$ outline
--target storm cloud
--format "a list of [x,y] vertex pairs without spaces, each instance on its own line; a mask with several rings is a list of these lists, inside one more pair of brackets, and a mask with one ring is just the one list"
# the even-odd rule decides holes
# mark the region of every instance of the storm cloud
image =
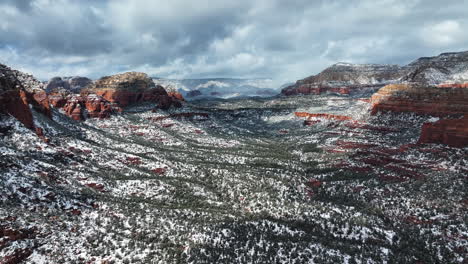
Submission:
[[58,75],[63,76],[80,75],[94,78],[125,71],[142,71],[154,76],[174,78],[229,77],[252,78],[272,78],[281,82],[291,81],[314,74],[336,62],[405,64],[421,56],[432,56],[443,52],[468,50],[468,1],[462,0],[362,0],[358,1],[318,0],[259,0],[215,1],[201,0],[193,1],[183,0],[161,1],[135,0],[0,0],[0,62],[33,74],[43,80]]

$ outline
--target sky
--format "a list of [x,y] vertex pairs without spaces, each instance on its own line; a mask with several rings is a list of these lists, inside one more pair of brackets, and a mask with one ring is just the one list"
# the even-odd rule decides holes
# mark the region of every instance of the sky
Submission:
[[168,78],[204,78],[221,77],[244,78],[269,78],[285,83],[310,76],[337,62],[364,63],[406,64],[421,56],[434,56],[444,52],[468,50],[468,0],[170,0],[0,0],[0,63],[32,74],[42,80],[57,76],[85,76],[93,78],[129,71],[141,71],[153,76]]

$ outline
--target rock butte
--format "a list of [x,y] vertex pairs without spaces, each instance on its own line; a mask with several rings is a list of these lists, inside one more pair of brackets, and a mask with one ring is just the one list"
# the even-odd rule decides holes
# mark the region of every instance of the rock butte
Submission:
[[145,102],[158,102],[157,108],[162,109],[168,109],[172,106],[177,107],[181,107],[181,101],[185,100],[179,92],[173,92],[168,94],[162,86],[156,86],[151,79],[145,73],[130,72],[101,78],[87,88],[82,90],[81,95],[72,95],[67,91],[63,89],[55,90],[48,96],[51,98],[51,104],[55,107],[62,108],[68,116],[77,121],[89,118],[108,118],[113,112],[122,112],[122,108],[134,103]]
[[461,85],[444,85],[443,87],[429,86],[423,86],[419,84],[400,84],[386,86],[373,95],[371,99],[372,107],[372,114],[382,111],[403,112],[411,112],[424,115],[429,115],[441,117],[446,117],[452,115],[463,115],[464,119],[450,119],[440,120],[435,123],[427,123],[423,125],[419,143],[438,143],[445,144],[456,147],[463,147],[468,146],[468,89]]
[[411,112],[419,114],[437,116],[443,117],[444,116],[462,114],[468,113],[468,89],[464,89],[449,87],[441,88],[434,86],[427,86],[419,84],[396,84],[392,85],[388,85],[382,88],[372,96],[371,100],[372,106],[372,113],[374,114],[380,111],[407,112]]
[[125,107],[131,104],[142,102],[158,102],[158,108],[163,109],[169,109],[171,106],[180,107],[181,105],[179,101],[180,96],[176,93],[172,95],[176,97],[171,97],[162,86],[158,85],[156,86],[151,78],[150,79],[146,73],[128,72],[128,73],[118,74],[111,76],[104,77],[98,80],[92,85],[86,89],[85,93],[93,93],[102,97],[111,103],[115,103],[120,107]]

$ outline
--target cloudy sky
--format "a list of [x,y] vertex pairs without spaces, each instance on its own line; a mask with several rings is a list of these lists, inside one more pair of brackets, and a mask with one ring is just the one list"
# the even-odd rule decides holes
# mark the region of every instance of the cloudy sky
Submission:
[[405,64],[419,57],[436,55],[442,52],[468,50],[468,0],[247,0],[0,0],[0,63],[31,73],[43,80],[55,76],[81,75],[94,78],[125,71],[142,71],[154,76],[174,78],[230,77],[251,78],[272,78],[280,82],[293,81],[316,73],[336,62]]

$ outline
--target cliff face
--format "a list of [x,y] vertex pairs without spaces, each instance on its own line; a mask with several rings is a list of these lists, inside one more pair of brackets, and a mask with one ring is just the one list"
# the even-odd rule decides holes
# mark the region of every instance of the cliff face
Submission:
[[439,116],[458,115],[468,113],[468,89],[464,88],[427,86],[420,84],[397,84],[393,85],[388,85],[382,88],[372,96],[371,100],[372,106],[372,113],[376,113],[380,111],[409,112],[426,115]]
[[30,104],[35,110],[44,114],[49,117],[51,117],[50,107],[47,95],[43,89],[41,83],[30,75],[11,69],[9,67],[0,64],[0,113],[12,115],[28,128],[35,129],[32,113],[29,106]]
[[390,85],[386,86],[373,95],[371,99],[372,107],[372,113],[387,111],[396,112],[411,112],[419,114],[443,117],[454,115],[464,116],[464,119],[443,119],[433,123],[425,123],[422,127],[419,143],[439,143],[457,147],[463,147],[468,146],[468,88],[458,85],[438,87],[419,84],[405,85],[401,84],[399,85]]
[[440,120],[434,123],[425,123],[422,127],[422,131],[418,143],[440,143],[448,145],[454,147],[464,147],[468,146],[468,114],[462,119],[450,119]]
[[110,102],[114,103],[121,107],[140,102],[158,102],[158,107],[162,109],[168,109],[171,105],[179,106],[177,98],[169,96],[165,89],[161,86],[156,86],[151,78],[149,78],[145,73],[131,72],[120,74],[101,78],[87,89],[86,93],[93,93],[102,97]]
[[468,51],[464,52],[444,53],[434,57],[422,57],[407,65],[401,67],[397,65],[359,64],[338,63],[326,69],[320,73],[298,81],[293,85],[282,90],[282,95],[311,94],[333,93],[340,94],[350,94],[356,92],[381,88],[387,84],[410,83],[418,83],[428,85],[453,84],[468,83]]

